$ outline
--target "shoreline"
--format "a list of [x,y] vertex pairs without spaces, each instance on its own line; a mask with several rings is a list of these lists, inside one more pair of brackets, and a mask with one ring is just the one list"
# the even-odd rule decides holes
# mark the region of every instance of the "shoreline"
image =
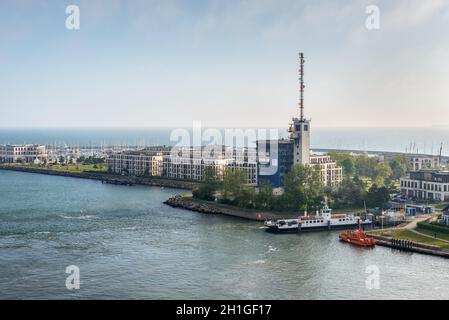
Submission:
[[429,255],[438,256],[444,258],[449,259],[449,249],[444,248],[432,245],[415,242],[406,240],[394,239],[390,237],[381,236],[377,235],[371,235],[376,241],[376,245],[387,247],[398,250],[419,253]]
[[[163,187],[186,190],[190,191],[199,183],[195,182],[159,178],[141,177],[115,175],[105,172],[86,171],[80,172],[59,171],[48,169],[17,166],[0,164],[0,170],[6,170],[20,172],[40,174],[95,180],[110,184],[125,185],[137,185]],[[219,214],[254,221],[262,221],[280,218],[276,213],[260,211],[253,211],[245,210],[228,206],[207,203],[193,200],[189,198],[179,196],[175,196],[164,201],[163,203],[172,207],[208,214]]]
[[[195,200],[190,197],[184,197],[179,195],[170,198],[163,203],[165,204],[174,207],[206,214],[218,214],[256,221],[263,221],[271,219],[276,219],[280,218],[280,215],[272,212],[254,211],[247,211],[229,206],[211,203]],[[376,235],[371,235],[379,246],[387,247],[398,250],[408,252],[435,256],[443,258],[449,259],[449,249],[437,246],[411,241],[396,239],[395,238]]]
[[170,198],[163,202],[165,204],[175,208],[179,208],[206,214],[218,214],[225,215],[248,220],[257,221],[263,221],[273,219],[279,219],[280,215],[272,212],[260,211],[253,211],[241,209],[234,207],[220,204],[210,203],[203,201],[195,200],[190,197],[184,197],[179,195]]
[[[178,189],[191,190],[198,184],[194,182],[156,178],[124,176],[111,174],[106,172],[85,171],[79,172],[59,171],[40,168],[34,168],[6,165],[0,164],[0,170],[6,170],[20,172],[50,175],[85,179],[96,180],[105,183],[124,185],[138,185],[164,187]],[[221,204],[211,203],[186,197],[181,195],[177,195],[166,200],[162,203],[172,207],[207,214],[218,214],[248,220],[261,222],[267,220],[281,218],[280,214],[272,212],[251,210],[247,210]],[[399,243],[391,237],[376,235],[370,235],[376,239],[378,245],[398,250],[436,256],[449,259],[449,249],[444,248],[432,245],[409,241],[406,243]],[[288,218],[286,213],[283,217]]]
[[0,164],[0,170],[5,170],[30,173],[42,174],[58,176],[97,180],[105,183],[129,185],[138,185],[164,187],[178,189],[192,190],[197,184],[196,182],[184,181],[159,178],[126,176],[111,174],[106,172],[88,171],[77,172],[59,171],[49,169],[24,167]]

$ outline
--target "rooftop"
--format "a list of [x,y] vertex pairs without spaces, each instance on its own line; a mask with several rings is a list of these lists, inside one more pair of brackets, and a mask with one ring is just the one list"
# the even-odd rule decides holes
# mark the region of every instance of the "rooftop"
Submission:
[[271,143],[285,144],[289,144],[293,143],[293,140],[287,139],[272,139],[270,140],[257,140],[256,142],[257,144],[262,143],[266,143],[264,144]]

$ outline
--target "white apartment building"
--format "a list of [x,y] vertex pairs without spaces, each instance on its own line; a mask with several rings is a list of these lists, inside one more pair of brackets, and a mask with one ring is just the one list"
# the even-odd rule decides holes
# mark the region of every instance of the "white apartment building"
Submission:
[[319,168],[321,175],[321,179],[324,186],[339,186],[342,182],[343,176],[342,171],[342,167],[338,166],[337,162],[332,160],[330,156],[326,155],[310,155],[310,165],[314,166],[315,168]]
[[233,160],[229,160],[229,161],[226,166],[227,170],[239,170],[245,173],[246,183],[248,185],[256,186],[258,183],[257,176],[257,162],[252,162]]
[[176,156],[184,158],[209,159],[233,159],[239,162],[256,162],[257,158],[257,151],[255,148],[237,147],[232,147],[220,145],[208,145],[206,146],[182,147],[183,146],[171,148],[171,153]]
[[440,157],[438,156],[427,155],[413,154],[406,154],[406,157],[410,171],[418,171],[422,169],[436,169],[440,168]]
[[249,162],[237,161],[234,159],[214,159],[200,158],[180,157],[169,155],[163,156],[163,172],[161,176],[172,179],[178,179],[196,181],[200,181],[204,180],[206,171],[207,168],[211,168],[219,179],[223,177],[224,172],[227,170],[242,170],[245,174],[246,184],[251,185],[257,185],[257,162]]
[[422,170],[411,172],[409,177],[400,179],[400,183],[401,193],[408,198],[412,198],[420,200],[441,201],[449,201],[449,171],[428,170]]
[[247,185],[257,185],[257,163],[249,161],[240,161],[243,160],[248,160],[248,153],[244,150],[231,153],[238,159],[232,158],[227,159],[223,158],[225,149],[217,151],[215,151],[216,158],[206,158],[203,150],[195,148],[184,148],[161,151],[154,148],[137,151],[126,151],[110,154],[105,161],[108,167],[108,172],[121,175],[140,176],[159,176],[173,179],[177,179],[193,181],[202,181],[205,177],[206,168],[212,168],[218,178],[222,178],[225,170],[242,170],[245,174]]
[[180,157],[169,155],[164,156],[163,163],[163,171],[162,175],[167,178],[174,179],[178,179],[196,181],[200,181],[204,179],[205,175],[206,168],[211,168],[217,177],[222,177],[224,172],[227,161],[223,159],[206,159],[200,158]]
[[0,163],[22,163],[45,162],[47,159],[46,149],[45,145],[33,145],[0,145]]
[[108,167],[108,172],[116,174],[134,176],[161,176],[162,172],[162,164],[163,156],[161,152],[147,152],[143,151],[126,151],[109,155],[106,160],[106,163]]

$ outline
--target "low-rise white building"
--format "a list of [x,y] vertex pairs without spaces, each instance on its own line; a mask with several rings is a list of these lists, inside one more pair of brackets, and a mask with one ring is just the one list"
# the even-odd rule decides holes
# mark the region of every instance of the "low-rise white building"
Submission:
[[207,169],[211,169],[213,171],[217,178],[221,179],[226,170],[240,170],[245,173],[246,184],[251,185],[257,185],[257,162],[251,162],[237,161],[234,159],[215,159],[201,158],[179,157],[171,155],[167,155],[163,157],[163,172],[161,176],[172,179],[178,179],[196,181],[201,181],[205,178]]
[[310,165],[316,168],[319,168],[322,182],[324,186],[339,186],[342,182],[343,177],[342,171],[342,167],[338,166],[337,162],[331,159],[331,157],[327,155],[310,155]]
[[223,158],[224,154],[221,150],[215,153],[216,157],[210,158],[205,156],[204,150],[193,148],[183,148],[168,150],[169,149],[159,150],[154,148],[137,151],[126,151],[109,154],[106,160],[108,168],[108,172],[121,175],[140,176],[159,176],[171,179],[177,179],[193,181],[201,181],[205,179],[206,172],[208,168],[212,169],[216,176],[220,179],[226,170],[240,170],[244,173],[247,185],[257,185],[257,163],[254,161],[240,161],[248,159],[247,151],[243,150],[232,153],[237,158]]
[[206,146],[192,146],[188,147],[176,146],[171,149],[171,154],[176,155],[183,158],[208,159],[233,159],[239,162],[257,162],[257,152],[255,148],[239,147],[232,147],[221,145],[208,145]]
[[46,162],[47,158],[46,149],[45,145],[38,145],[30,144],[28,145],[0,145],[0,163],[34,163],[36,159],[42,163]]
[[108,167],[108,172],[116,174],[135,176],[160,176],[162,173],[162,164],[163,156],[161,152],[150,152],[142,150],[143,151],[126,151],[109,155],[106,160],[106,163]]
[[407,160],[410,171],[418,171],[422,169],[436,169],[440,168],[440,157],[438,156],[429,155],[415,154],[406,154],[405,156]]
[[400,183],[401,193],[406,197],[420,200],[441,201],[449,201],[449,171],[439,171],[437,170],[423,169],[415,172],[410,172],[409,177],[400,179]]

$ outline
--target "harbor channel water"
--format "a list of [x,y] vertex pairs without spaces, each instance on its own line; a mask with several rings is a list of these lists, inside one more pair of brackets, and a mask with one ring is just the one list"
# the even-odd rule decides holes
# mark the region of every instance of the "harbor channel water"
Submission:
[[[186,191],[165,188],[137,186],[132,187],[103,184],[98,181],[0,170],[0,299],[84,299],[89,298],[110,299],[420,299],[449,299],[449,261],[442,258],[398,251],[383,247],[364,249],[338,242],[338,232],[328,231],[299,234],[278,235],[265,232],[261,223],[230,217],[204,214],[173,208],[163,204],[167,198]],[[80,290],[66,289],[66,268],[72,264],[80,268]],[[378,270],[378,289],[372,278]]]

